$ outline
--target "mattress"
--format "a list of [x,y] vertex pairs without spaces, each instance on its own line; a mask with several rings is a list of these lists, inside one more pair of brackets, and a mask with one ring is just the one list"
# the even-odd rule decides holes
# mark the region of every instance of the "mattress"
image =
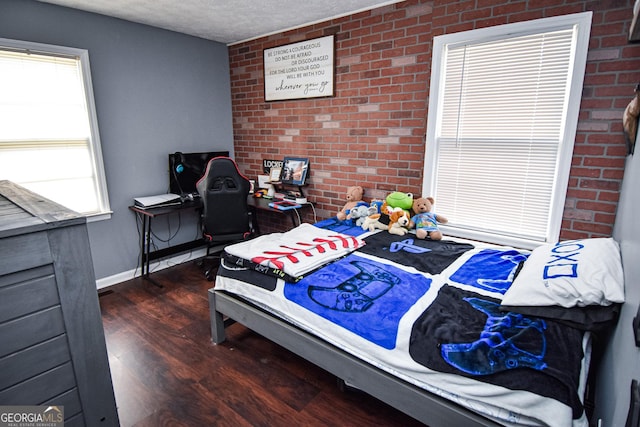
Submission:
[[[306,270],[295,260],[316,255],[323,259],[328,251],[312,246],[319,241],[307,224],[291,236],[276,234],[248,246],[237,246],[226,253],[216,278],[215,289],[232,293],[390,374],[505,425],[587,426],[588,422],[582,404],[590,359],[590,333],[547,318],[535,317],[501,309],[501,301],[530,253],[524,250],[456,239],[437,241],[417,239],[415,235],[396,236],[383,231],[364,233],[321,229],[320,240],[326,245],[329,236],[338,234],[341,244],[348,240],[348,249],[342,248],[322,261],[314,260]],[[285,263],[265,261],[265,252],[273,259],[276,254]],[[287,269],[286,262],[295,264],[292,270]]]

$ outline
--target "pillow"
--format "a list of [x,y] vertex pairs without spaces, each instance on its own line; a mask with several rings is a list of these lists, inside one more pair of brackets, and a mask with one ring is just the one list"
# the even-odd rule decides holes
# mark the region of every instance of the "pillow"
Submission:
[[593,305],[609,306],[614,303],[624,303],[624,281],[619,246],[617,242],[611,238],[594,238],[559,242],[555,244],[547,244],[534,249],[503,298],[502,306],[542,306],[583,307]]

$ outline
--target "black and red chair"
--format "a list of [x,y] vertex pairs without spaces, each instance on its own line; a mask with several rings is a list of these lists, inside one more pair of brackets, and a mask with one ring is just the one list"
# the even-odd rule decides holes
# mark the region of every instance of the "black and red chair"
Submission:
[[216,157],[208,161],[204,174],[196,184],[197,191],[201,198],[203,207],[201,222],[203,237],[207,243],[207,251],[204,262],[208,259],[216,260],[213,267],[207,268],[205,263],[205,274],[208,280],[213,280],[215,271],[219,263],[221,253],[227,245],[250,239],[255,236],[256,232],[254,225],[252,212],[249,207],[247,201],[251,186],[250,182],[245,176],[241,174],[234,160],[228,157]]

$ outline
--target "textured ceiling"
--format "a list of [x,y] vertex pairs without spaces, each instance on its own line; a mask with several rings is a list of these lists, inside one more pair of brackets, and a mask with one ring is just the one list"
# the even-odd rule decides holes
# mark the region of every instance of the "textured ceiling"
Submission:
[[402,0],[231,0],[38,0],[45,2],[110,16],[191,35],[228,44],[232,44],[326,20],[402,1]]

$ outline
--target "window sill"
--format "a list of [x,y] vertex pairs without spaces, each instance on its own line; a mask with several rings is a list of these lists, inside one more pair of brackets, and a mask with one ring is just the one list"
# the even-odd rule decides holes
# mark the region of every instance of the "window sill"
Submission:
[[111,219],[112,213],[114,212],[110,211],[108,211],[104,212],[85,215],[88,223],[94,222]]

